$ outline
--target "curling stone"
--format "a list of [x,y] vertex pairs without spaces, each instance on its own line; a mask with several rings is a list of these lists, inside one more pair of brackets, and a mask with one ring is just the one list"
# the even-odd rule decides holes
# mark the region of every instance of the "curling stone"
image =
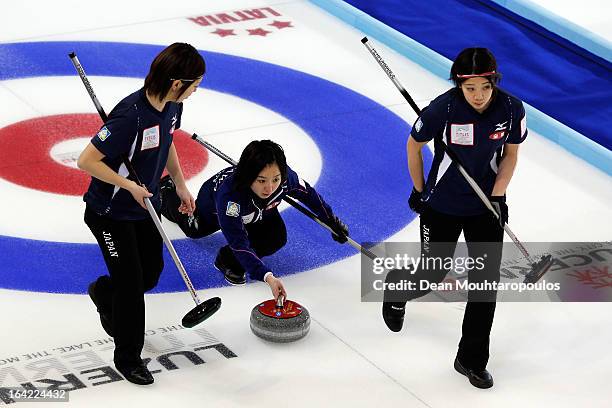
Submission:
[[309,313],[306,308],[295,302],[290,300],[285,301],[281,295],[278,300],[272,299],[263,302],[255,306],[252,310],[250,320],[250,326],[253,333],[257,336],[270,342],[281,343],[293,342],[306,336],[310,327],[310,318]]

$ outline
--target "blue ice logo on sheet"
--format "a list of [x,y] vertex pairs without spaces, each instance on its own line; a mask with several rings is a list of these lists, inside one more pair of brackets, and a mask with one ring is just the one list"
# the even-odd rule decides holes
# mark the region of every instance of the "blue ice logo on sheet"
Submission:
[[[245,58],[213,52],[202,52],[208,65],[216,70],[200,85],[213,91],[231,95],[264,107],[286,118],[298,127],[314,141],[323,159],[323,165],[316,187],[338,214],[351,228],[351,237],[358,241],[381,241],[401,229],[413,219],[413,214],[405,209],[405,192],[412,189],[404,165],[406,123],[385,107],[347,88],[311,75],[281,66]],[[2,235],[0,228],[0,250],[5,260],[0,267],[0,287],[12,289],[64,293],[85,293],[88,282],[107,272],[98,245],[92,244],[47,241]],[[158,45],[87,42],[44,42],[34,43],[0,44],[0,52],[15,57],[0,60],[0,80],[34,77],[43,82],[45,76],[70,76],[78,79],[71,64],[49,63],[71,50],[88,57],[87,73],[91,76],[142,78],[150,63],[163,47]],[[309,270],[355,254],[355,250],[347,245],[338,245],[329,239],[328,232],[290,206],[283,211],[283,219],[292,237],[277,254],[266,258],[266,262],[279,276]],[[207,273],[212,267],[217,248],[227,244],[222,234],[218,233],[198,240],[182,239],[173,241],[186,269],[205,272],[192,275],[193,283],[199,289],[225,285],[222,274]],[[184,291],[184,284],[178,273],[163,273],[155,292]],[[152,134],[144,142],[145,147],[154,145],[156,137]],[[172,259],[165,253],[165,266],[174,268]],[[126,65],[117,55],[130,55],[130,64]],[[431,163],[431,154],[425,150],[426,167]],[[224,151],[231,143],[231,138],[218,147]],[[385,138],[371,138],[384,130]],[[80,221],[83,216],[80,212],[73,215]],[[291,90],[278,93],[272,90]]]

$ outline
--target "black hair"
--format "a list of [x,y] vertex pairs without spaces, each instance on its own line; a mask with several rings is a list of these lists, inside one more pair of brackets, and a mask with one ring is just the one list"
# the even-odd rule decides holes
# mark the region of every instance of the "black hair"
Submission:
[[245,148],[242,153],[234,174],[233,187],[236,190],[241,190],[246,188],[250,188],[251,184],[255,181],[260,172],[267,166],[275,163],[278,167],[283,181],[287,180],[287,169],[286,158],[282,147],[278,144],[269,140],[251,141]]
[[160,52],[155,58],[151,64],[149,72],[145,80],[144,88],[151,96],[155,96],[161,101],[165,98],[175,80],[181,80],[182,84],[181,90],[179,96],[183,94],[194,82],[204,75],[205,69],[205,62],[203,58],[192,45],[185,43],[173,43]]
[[[459,86],[470,77],[464,79],[460,76],[468,75],[481,76],[487,79],[495,87],[501,79],[501,75],[498,71],[496,59],[489,49],[485,48],[466,48],[460,52],[453,62],[450,73],[450,78],[458,88]],[[491,73],[487,75],[480,74]]]

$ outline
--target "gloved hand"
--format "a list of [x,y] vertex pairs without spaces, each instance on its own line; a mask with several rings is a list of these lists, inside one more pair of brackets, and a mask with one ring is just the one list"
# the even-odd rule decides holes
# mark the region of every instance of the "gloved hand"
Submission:
[[500,216],[499,221],[502,228],[508,221],[508,207],[506,203],[506,200],[505,196],[492,196],[488,198],[493,206],[493,207]]
[[413,186],[413,189],[410,195],[408,202],[410,208],[415,212],[419,214],[423,212],[425,204],[423,203],[422,198],[422,192],[417,191]]
[[347,236],[349,232],[347,225],[342,222],[338,217],[334,215],[328,223],[329,226],[333,229],[336,234],[332,234],[332,238],[337,242],[342,244],[347,242]]

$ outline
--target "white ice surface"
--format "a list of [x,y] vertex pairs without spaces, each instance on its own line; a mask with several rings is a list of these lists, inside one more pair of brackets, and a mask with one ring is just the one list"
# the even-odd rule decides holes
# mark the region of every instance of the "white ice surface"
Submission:
[[[210,352],[201,355],[208,363],[196,367],[181,363],[181,369],[159,373],[153,387],[140,388],[123,381],[95,387],[86,379],[88,388],[72,393],[70,407],[135,406],[281,406],[302,407],[323,406],[534,407],[608,407],[612,396],[608,382],[612,360],[609,351],[611,334],[611,304],[541,303],[499,303],[492,333],[490,369],[496,380],[493,390],[476,390],[452,368],[463,312],[463,304],[412,303],[408,306],[404,331],[392,335],[382,323],[379,304],[360,302],[359,257],[353,257],[284,279],[289,295],[307,307],[313,318],[310,335],[297,343],[284,345],[267,344],[249,333],[248,320],[251,307],[270,296],[264,283],[200,291],[201,297],[222,296],[224,306],[202,326],[239,356],[230,360]],[[305,1],[221,0],[173,2],[156,7],[149,2],[111,1],[92,3],[63,0],[50,2],[14,1],[0,15],[0,42],[83,40],[167,44],[174,41],[187,41],[199,48],[263,60],[307,72],[348,87],[384,105],[412,124],[415,116],[360,43],[361,34]],[[511,204],[510,225],[523,241],[583,241],[610,240],[612,189],[610,177],[533,132],[521,149],[518,167],[508,193]],[[0,386],[13,380],[5,358],[104,338],[95,310],[86,296],[36,293],[0,290],[2,329],[0,337]],[[285,146],[291,163],[298,163],[305,179],[316,181],[322,166],[319,152],[308,136],[275,114],[231,97],[200,90],[186,105],[182,128],[210,135],[211,142],[221,144],[228,133],[249,140],[270,135]],[[46,90],[22,80],[0,82],[0,127],[39,115],[95,111],[76,78],[44,79]],[[34,198],[64,209],[63,217],[45,221],[46,229],[7,226],[8,218],[0,218],[0,233],[60,240],[52,235],[59,225],[67,226],[71,241],[85,240],[81,199],[25,190],[0,181],[3,215],[20,203],[31,216]],[[220,39],[185,18],[268,5],[281,13],[296,26],[263,39],[243,37]],[[380,44],[376,47],[406,84],[421,107],[449,85]],[[147,329],[176,325],[193,304],[186,293],[147,295]],[[136,87],[132,79],[93,78],[99,97],[107,107]],[[418,236],[418,226],[412,222],[389,240],[415,240]],[[589,25],[577,16],[589,9],[583,1],[572,10],[579,24]],[[227,153],[237,158],[242,144],[223,144]],[[10,202],[9,186],[14,194],[24,194],[25,202]],[[189,183],[194,190],[207,177],[202,173]],[[183,330],[175,337],[188,342],[194,334]],[[238,107],[250,110],[248,116],[229,113]],[[162,337],[152,336],[150,343],[162,349]],[[98,352],[107,361],[111,361],[111,350]],[[594,10],[589,21],[597,21],[603,14]],[[211,157],[210,169],[224,164]],[[66,353],[53,351],[55,358],[66,358]],[[200,110],[216,114],[200,118]],[[214,112],[222,105],[228,113]],[[174,237],[181,235],[177,229],[170,230]],[[146,352],[145,357],[163,354]],[[294,135],[288,143],[282,137]]]

